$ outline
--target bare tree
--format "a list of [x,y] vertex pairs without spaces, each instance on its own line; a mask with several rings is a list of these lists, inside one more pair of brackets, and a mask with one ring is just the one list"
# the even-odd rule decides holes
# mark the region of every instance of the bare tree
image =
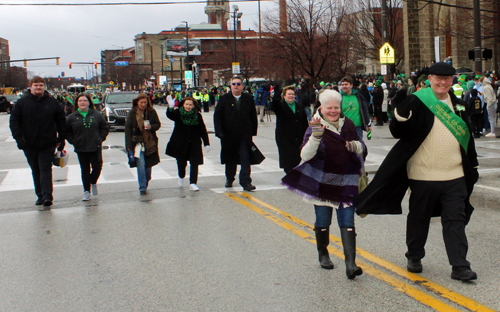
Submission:
[[[356,35],[351,38],[356,55],[364,57],[373,60],[379,60],[379,50],[383,44],[382,40],[382,31],[381,0],[354,0],[351,7],[352,11],[348,16],[348,24]],[[404,62],[404,45],[403,22],[403,0],[387,0],[387,9],[386,13],[387,17],[387,42],[395,49],[395,67],[401,67]]]
[[285,70],[289,71],[292,78],[299,75],[308,77],[315,81],[324,75],[328,77],[333,68],[328,68],[329,60],[336,57],[335,51],[338,47],[340,36],[339,29],[342,23],[343,10],[338,0],[289,0],[287,3],[287,32],[280,32],[280,22],[276,17],[269,13],[264,16],[264,29],[273,35],[273,53],[270,57],[277,61],[281,61]]

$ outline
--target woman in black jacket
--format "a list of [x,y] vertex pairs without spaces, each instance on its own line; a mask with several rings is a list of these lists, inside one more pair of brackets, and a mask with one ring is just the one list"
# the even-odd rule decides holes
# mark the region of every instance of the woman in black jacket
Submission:
[[106,138],[109,132],[109,127],[105,119],[98,111],[94,109],[94,105],[90,97],[84,94],[80,94],[75,101],[78,107],[76,111],[69,115],[66,121],[67,129],[67,141],[74,146],[74,149],[77,154],[81,169],[81,173],[84,190],[83,201],[90,201],[90,190],[94,196],[98,194],[97,186],[96,184],[102,169],[102,143]]
[[273,110],[276,116],[276,127],[275,136],[279,154],[279,160],[280,168],[284,169],[285,173],[289,172],[301,162],[300,152],[305,133],[309,125],[308,119],[304,107],[295,101],[295,87],[292,85],[284,88],[280,97],[279,86],[275,86],[275,94],[271,103],[271,110]]
[[186,171],[187,162],[189,159],[190,165],[190,191],[198,191],[197,181],[198,175],[198,165],[203,164],[203,154],[201,146],[201,140],[205,146],[205,150],[208,154],[210,147],[207,130],[200,112],[200,108],[196,100],[191,97],[185,97],[182,101],[179,109],[174,109],[174,105],[170,104],[166,114],[167,117],[175,122],[174,129],[166,149],[166,154],[175,158],[177,161],[179,180],[179,185],[182,187]]

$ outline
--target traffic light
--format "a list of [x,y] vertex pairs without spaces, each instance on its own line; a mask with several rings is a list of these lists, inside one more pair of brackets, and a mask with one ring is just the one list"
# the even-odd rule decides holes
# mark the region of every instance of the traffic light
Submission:
[[468,51],[468,54],[469,60],[474,60],[475,58],[475,51],[472,49]]
[[96,70],[97,68],[97,62],[94,62],[94,66]]
[[69,62],[69,69],[72,69],[72,64],[73,63]]
[[24,67],[27,67],[27,60],[24,60]]
[[60,58],[58,58],[60,57],[56,58],[56,63],[59,67],[60,63]]
[[167,66],[168,66],[168,59],[165,59],[164,61],[164,65]]
[[492,50],[487,48],[485,48],[482,53],[482,57],[486,60],[492,59]]

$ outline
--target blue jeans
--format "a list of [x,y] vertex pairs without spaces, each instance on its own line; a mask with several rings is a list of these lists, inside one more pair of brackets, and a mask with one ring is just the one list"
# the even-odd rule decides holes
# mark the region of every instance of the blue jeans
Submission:
[[308,120],[309,121],[311,121],[311,112],[309,104],[308,106],[307,104],[304,108],[305,113]]
[[[327,206],[322,206],[314,205],[316,217],[315,227],[330,227],[332,219],[333,210],[334,208]],[[355,206],[345,207],[341,205],[336,211],[337,215],[337,219],[339,227],[354,227],[354,218]]]
[[151,179],[151,167],[146,167],[145,160],[145,156],[143,151],[141,151],[140,154],[139,158],[137,158],[137,171],[139,186],[139,190],[142,191],[146,191],[148,186],[148,184]]
[[356,128],[360,141],[364,140],[363,139],[363,127],[359,126],[356,127]]

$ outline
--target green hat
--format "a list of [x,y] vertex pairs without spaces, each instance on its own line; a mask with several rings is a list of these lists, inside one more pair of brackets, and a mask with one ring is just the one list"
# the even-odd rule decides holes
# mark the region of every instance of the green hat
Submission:
[[321,81],[320,84],[320,86],[324,86],[325,82],[324,84],[324,81]]
[[399,79],[402,77],[399,75],[395,76]]
[[405,74],[401,74],[401,77],[404,78],[405,78]]
[[464,74],[460,75],[460,76],[458,80],[464,82],[466,81],[466,76],[467,75]]
[[477,75],[476,74],[475,79],[480,79],[481,77],[481,75]]
[[394,80],[393,83],[396,84],[397,82],[397,80]]
[[383,80],[383,76],[379,76],[378,79],[379,80]]
[[375,85],[376,86],[378,87],[382,85],[382,81],[380,80],[376,80]]

